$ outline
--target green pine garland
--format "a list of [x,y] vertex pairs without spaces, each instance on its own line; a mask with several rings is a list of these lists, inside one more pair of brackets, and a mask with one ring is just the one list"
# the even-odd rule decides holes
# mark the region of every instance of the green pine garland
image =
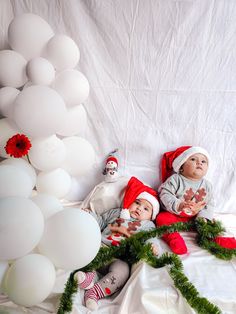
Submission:
[[96,270],[103,266],[108,265],[115,258],[124,259],[130,264],[134,264],[141,260],[146,262],[154,268],[158,268],[169,265],[169,273],[173,281],[176,288],[180,291],[191,307],[201,314],[219,314],[221,313],[220,309],[205,298],[201,297],[195,287],[188,279],[183,272],[183,265],[179,257],[172,253],[166,253],[158,258],[151,253],[150,244],[145,244],[146,240],[153,237],[160,237],[167,232],[169,233],[193,230],[197,232],[197,240],[200,247],[207,250],[218,258],[226,260],[229,260],[236,256],[236,249],[231,250],[223,248],[211,240],[213,239],[221,234],[225,231],[220,222],[206,222],[202,219],[198,219],[192,222],[184,223],[180,222],[169,226],[162,226],[150,231],[142,231],[136,234],[131,237],[121,241],[120,246],[101,247],[96,257],[86,266],[71,273],[61,298],[59,308],[57,314],[64,314],[70,312],[72,309],[73,303],[72,298],[73,294],[77,292],[78,286],[77,280],[74,278],[74,274],[80,270],[87,272],[89,271]]

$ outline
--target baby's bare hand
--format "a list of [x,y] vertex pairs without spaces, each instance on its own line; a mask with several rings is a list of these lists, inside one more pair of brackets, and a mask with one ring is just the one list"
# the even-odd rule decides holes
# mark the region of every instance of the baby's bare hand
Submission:
[[114,225],[110,224],[108,225],[109,229],[113,232],[116,232],[122,234],[127,237],[130,237],[132,235],[128,230],[126,227],[122,226]]

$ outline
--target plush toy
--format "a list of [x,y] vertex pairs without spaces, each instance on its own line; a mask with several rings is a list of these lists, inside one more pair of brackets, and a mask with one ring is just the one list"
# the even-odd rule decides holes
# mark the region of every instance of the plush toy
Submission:
[[105,175],[105,182],[115,182],[118,178],[119,177],[118,170],[118,159],[113,155],[119,150],[117,149],[115,150],[109,154],[106,160],[105,167],[103,171],[103,175]]

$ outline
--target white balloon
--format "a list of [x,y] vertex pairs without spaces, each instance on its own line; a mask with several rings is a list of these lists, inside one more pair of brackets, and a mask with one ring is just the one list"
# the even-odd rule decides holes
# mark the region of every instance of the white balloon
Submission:
[[31,59],[28,63],[26,68],[26,72],[29,79],[33,84],[38,85],[49,85],[51,84],[55,77],[55,70],[52,64],[46,59],[41,57],[36,57],[38,58]]
[[16,166],[10,165],[5,165],[1,163],[0,166],[0,197],[17,196],[29,197],[32,191],[32,182],[31,178],[26,171],[23,170],[23,169]]
[[0,112],[3,116],[7,117],[12,118],[13,103],[14,103],[16,97],[20,92],[19,90],[13,87],[4,87],[0,89]]
[[19,52],[24,56],[26,60],[29,60],[42,55],[43,50],[47,43],[50,38],[54,35],[53,31],[48,23],[39,16],[30,13],[26,13],[15,17],[11,22],[8,29],[8,41],[12,49]]
[[30,161],[34,167],[42,171],[49,171],[58,168],[62,163],[65,159],[66,155],[66,149],[65,145],[62,140],[57,137],[56,135],[52,135],[52,136],[44,138],[36,138],[31,141],[32,146],[29,152],[29,155]]
[[26,134],[33,137],[44,137],[52,135],[56,133],[60,128],[66,114],[66,107],[63,100],[57,92],[47,86],[35,85],[36,86],[31,86],[23,90],[17,97],[15,101],[14,110],[14,119],[19,128]]
[[11,165],[19,168],[27,173],[31,179],[32,183],[31,188],[33,189],[36,183],[36,172],[34,168],[27,161],[22,158],[9,158],[4,160],[0,163],[0,167],[2,165]]
[[10,266],[8,271],[4,280],[4,286],[7,294],[11,301],[19,305],[28,307],[36,305],[44,301],[48,296],[51,292],[55,283],[56,274],[54,266],[48,258],[42,255],[38,254],[31,254],[21,258],[16,261]]
[[42,238],[38,246],[39,251],[50,259],[56,267],[68,270],[71,270],[83,267],[93,260],[99,250],[101,242],[101,233],[97,221],[89,214],[77,208],[68,208],[57,213],[48,219],[45,223],[45,230]]
[[1,198],[0,201],[0,260],[6,260],[15,259],[23,256],[27,254],[31,251],[36,247],[40,240],[42,236],[44,227],[44,219],[42,214],[40,210],[32,200],[27,199],[23,197],[11,196],[13,197]]
[[0,85],[5,86],[15,87],[19,87],[23,86],[26,82],[27,81],[26,70],[26,61],[20,54],[15,51],[9,50],[4,50],[0,51]]
[[62,97],[68,107],[78,105],[84,102],[87,98],[89,94],[89,84],[87,78],[80,72],[76,70],[66,70],[64,71],[59,73],[56,77],[52,86]]
[[95,160],[95,154],[94,150],[92,146],[88,141],[83,138],[75,136],[71,136],[73,137],[68,137],[63,139],[62,141],[64,142],[67,151],[66,158],[61,167],[67,171],[70,175],[77,176],[81,176],[87,173],[91,169],[94,164]]
[[71,136],[79,134],[83,134],[86,128],[87,124],[87,115],[83,105],[77,105],[68,109],[67,113],[63,122],[62,126],[58,132],[56,132],[60,135],[65,136]]
[[80,54],[79,49],[75,42],[69,37],[65,35],[61,34],[57,35],[56,35],[49,40],[47,44],[46,51],[46,55],[47,59],[51,61],[55,68],[59,71],[67,69],[71,69],[75,67],[78,63],[79,62]]
[[31,198],[34,203],[39,207],[43,215],[45,220],[47,219],[59,211],[63,210],[63,207],[60,201],[54,196],[46,194],[38,194]]
[[3,157],[8,158],[11,156],[7,154],[5,150],[6,143],[10,138],[20,132],[18,128],[13,121],[7,118],[2,118],[4,119],[0,119],[0,135],[1,133],[0,140],[0,156]]
[[89,185],[87,181],[83,178],[82,179],[80,178],[72,177],[71,186],[69,191],[64,197],[65,200],[73,202],[77,201],[81,201],[84,200],[91,190],[91,184]]
[[39,173],[38,178],[37,176],[36,186],[38,193],[43,193],[52,195],[60,199],[64,197],[68,192],[70,188],[71,182],[71,178],[69,174],[64,170],[60,168],[47,172],[43,172]]

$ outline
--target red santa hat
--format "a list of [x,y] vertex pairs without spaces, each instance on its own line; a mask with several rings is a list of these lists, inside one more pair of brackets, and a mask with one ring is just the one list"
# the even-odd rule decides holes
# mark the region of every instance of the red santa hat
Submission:
[[135,177],[131,177],[126,187],[126,189],[123,202],[123,208],[127,209],[136,199],[144,199],[148,201],[152,206],[152,220],[154,220],[159,211],[159,203],[157,199],[157,194],[155,190],[150,187],[145,185]]
[[117,158],[113,156],[109,156],[106,161],[106,165],[109,161],[112,161],[116,163],[118,166],[118,159]]
[[198,153],[203,154],[207,158],[209,163],[210,158],[208,153],[204,148],[191,146],[183,146],[178,148],[174,151],[167,152],[163,154],[162,161],[162,166],[161,164],[162,170],[162,180],[163,182],[171,175],[173,171],[177,173],[182,165],[186,162],[189,157],[193,155]]

